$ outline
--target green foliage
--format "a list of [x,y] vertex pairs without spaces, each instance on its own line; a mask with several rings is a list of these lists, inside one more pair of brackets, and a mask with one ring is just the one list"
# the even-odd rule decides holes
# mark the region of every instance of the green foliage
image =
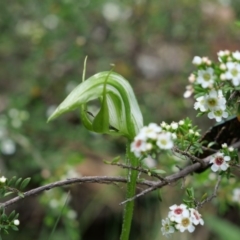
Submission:
[[207,216],[205,217],[206,221],[206,224],[210,230],[216,234],[218,238],[219,239],[224,240],[229,239],[234,240],[238,240],[240,235],[240,231],[238,227],[225,220],[223,220],[217,217],[213,216]]

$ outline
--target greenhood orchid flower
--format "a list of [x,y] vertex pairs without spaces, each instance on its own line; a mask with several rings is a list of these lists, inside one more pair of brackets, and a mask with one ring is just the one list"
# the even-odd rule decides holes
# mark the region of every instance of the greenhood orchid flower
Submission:
[[[120,75],[111,71],[101,72],[96,74],[79,84],[58,107],[53,114],[49,117],[48,122],[67,112],[80,108],[81,112],[82,122],[87,129],[94,132],[115,135],[121,135],[126,137],[131,140],[135,137],[135,136],[143,126],[143,117],[132,89],[129,83]],[[95,99],[99,99],[101,103],[101,106],[99,111],[92,121],[89,117],[89,113],[87,110],[87,103]]]

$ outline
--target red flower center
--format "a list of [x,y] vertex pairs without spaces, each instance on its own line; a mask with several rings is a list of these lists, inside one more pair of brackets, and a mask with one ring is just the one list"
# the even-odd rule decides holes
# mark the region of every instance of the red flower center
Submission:
[[176,214],[180,214],[184,211],[180,208],[178,208],[174,210],[174,213]]
[[199,220],[200,219],[197,213],[195,212],[193,213],[196,219]]
[[224,161],[223,157],[219,156],[215,158],[215,163],[218,165],[222,165]]
[[140,147],[142,143],[141,139],[140,141],[139,139],[136,143],[136,147]]

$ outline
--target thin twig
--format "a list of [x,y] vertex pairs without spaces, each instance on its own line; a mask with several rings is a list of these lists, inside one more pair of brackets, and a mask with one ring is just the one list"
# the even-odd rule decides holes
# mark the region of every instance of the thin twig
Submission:
[[214,188],[214,191],[212,195],[201,202],[197,203],[196,209],[200,208],[205,204],[208,202],[210,202],[213,198],[217,197],[217,193],[219,188],[219,186],[222,178],[219,174],[217,182]]
[[183,151],[175,147],[174,146],[173,151],[174,151],[181,154],[181,155],[186,156],[190,159],[194,161],[195,162],[199,162],[202,166],[203,167],[207,166],[206,165],[204,161],[203,160],[203,159],[198,158],[192,155],[186,151]]
[[152,172],[151,169],[144,169],[140,167],[135,167],[127,165],[120,163],[109,163],[112,165],[121,167],[127,169],[138,170],[136,171],[144,173],[148,175],[150,174],[148,173],[152,174],[149,176],[152,176],[158,178],[159,180],[166,181],[166,179],[158,174]]

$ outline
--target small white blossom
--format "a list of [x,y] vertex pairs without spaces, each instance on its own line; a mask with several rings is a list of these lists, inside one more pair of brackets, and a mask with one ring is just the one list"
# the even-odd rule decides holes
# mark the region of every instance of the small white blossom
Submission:
[[214,69],[212,68],[208,68],[205,70],[198,70],[196,82],[202,85],[203,88],[213,87],[211,86],[213,85],[215,76],[214,75]]
[[226,63],[227,69],[227,70],[225,74],[226,78],[226,79],[231,80],[233,85],[236,86],[238,86],[240,83],[240,64],[235,62],[228,62]]
[[222,118],[226,118],[228,117],[228,113],[225,111],[221,109],[216,109],[208,113],[208,114],[209,119],[216,119],[217,123],[218,122],[222,121]]
[[0,178],[0,182],[2,183],[5,183],[7,179],[3,176]]
[[189,131],[189,134],[194,134],[194,132],[191,128]]
[[239,203],[240,203],[240,188],[235,188],[233,191],[232,201]]
[[225,171],[226,171],[229,166],[229,165],[230,164],[226,163],[232,159],[228,156],[224,156],[223,153],[218,153],[213,156],[212,157],[210,161],[211,164],[212,162],[212,164],[211,168],[213,172],[216,172],[220,170]]
[[190,217],[188,216],[186,217],[184,217],[176,220],[177,224],[176,225],[176,229],[177,229],[181,232],[185,232],[183,231],[188,230],[191,234],[195,229],[195,227],[194,227]]
[[172,133],[172,139],[175,140],[177,139],[177,135],[174,133]]
[[15,142],[10,139],[4,139],[0,144],[0,149],[3,154],[8,155],[14,154],[16,150],[16,147]]
[[169,132],[165,132],[161,133],[158,135],[157,142],[156,141],[157,146],[161,149],[171,149],[174,145],[172,139],[172,134]]
[[142,139],[156,139],[158,135],[158,133],[160,133],[162,129],[155,123],[150,123],[149,125],[144,127],[140,130],[139,135],[140,135],[144,138]]
[[200,136],[199,132],[196,131],[194,134],[195,136],[199,137]]
[[226,75],[222,73],[220,76],[220,79],[223,81],[227,80],[226,79]]
[[238,51],[236,51],[232,53],[233,57],[237,60],[240,61],[240,52]]
[[221,63],[223,64],[220,64],[220,69],[222,70],[226,70],[227,69],[225,64]]
[[140,137],[142,136],[137,136],[133,139],[135,140],[131,143],[131,150],[135,155],[136,157],[140,157],[142,154],[143,153],[149,149],[148,144],[145,140]]
[[17,219],[16,219],[13,221],[14,225],[18,226],[20,223],[21,222]]
[[191,96],[194,91],[193,87],[191,86],[193,85],[187,85],[186,88],[186,90],[183,95],[185,99],[186,98],[189,98]]
[[194,74],[190,74],[190,77],[189,75],[188,79],[190,83],[194,83],[196,79],[195,75]]
[[220,51],[216,54],[220,57],[224,57],[225,55],[225,51]]
[[211,90],[205,97],[203,104],[204,104],[205,109],[207,109],[211,111],[217,109],[225,110],[226,108],[226,100],[223,95],[221,90],[215,91],[217,90]]
[[197,110],[199,109],[201,112],[206,112],[207,110],[205,107],[205,97],[204,96],[200,96],[202,97],[198,97],[196,100],[198,101],[194,103],[194,109]]
[[186,205],[184,204],[182,204],[178,205],[175,204],[168,208],[171,210],[168,215],[168,216],[171,221],[175,221],[179,219],[182,219],[184,217],[189,217],[189,210],[188,210]]
[[223,51],[225,52],[225,56],[226,56],[230,55],[230,51],[228,50]]
[[178,128],[178,123],[174,122],[171,123],[171,127],[174,131],[175,130]]
[[184,121],[182,120],[180,120],[179,123],[179,125],[184,125]]
[[229,147],[228,149],[231,153],[232,151],[233,153],[234,149],[233,147]]
[[164,128],[167,126],[167,123],[163,121],[160,125],[163,129]]
[[189,211],[190,211],[190,215],[191,221],[192,221],[194,225],[199,225],[197,224],[204,225],[204,222],[201,216],[201,215],[196,209],[190,208]]
[[227,148],[227,143],[224,143],[220,146],[223,148]]
[[199,65],[202,63],[202,58],[198,56],[195,56],[192,61],[193,64],[198,66]]
[[163,235],[167,237],[169,236],[167,235],[174,233],[175,230],[173,226],[171,226],[171,222],[170,222],[169,218],[167,218],[164,220],[163,218],[162,222],[162,226],[161,230]]
[[142,160],[144,161],[143,162],[148,168],[152,168],[156,167],[156,161],[157,160],[153,159],[150,155],[148,156]]

